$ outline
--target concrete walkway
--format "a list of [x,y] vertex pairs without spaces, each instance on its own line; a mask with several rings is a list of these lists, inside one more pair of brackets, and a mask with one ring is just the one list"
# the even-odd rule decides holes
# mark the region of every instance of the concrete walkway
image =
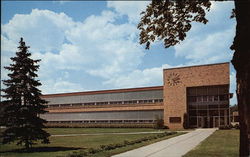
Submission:
[[197,129],[186,134],[175,137],[162,141],[146,146],[133,150],[123,153],[113,156],[114,157],[180,157],[187,153],[189,151],[196,147],[197,145],[213,133],[216,129],[212,128],[210,129]]

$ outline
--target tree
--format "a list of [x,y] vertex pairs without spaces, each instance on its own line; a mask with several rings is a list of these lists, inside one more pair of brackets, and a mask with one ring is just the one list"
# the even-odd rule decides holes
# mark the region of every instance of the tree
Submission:
[[[200,22],[206,24],[208,21],[205,16],[206,14],[205,10],[209,11],[211,4],[208,0],[200,1],[188,1],[178,0],[174,1],[166,0],[152,0],[145,11],[141,13],[142,17],[140,23],[138,24],[138,28],[140,31],[140,44],[146,44],[146,49],[150,49],[150,43],[159,40],[163,40],[166,49],[167,47],[173,46],[180,42],[184,40],[187,32],[191,29],[191,22],[193,21]],[[236,35],[232,44],[231,49],[234,50],[234,55],[232,61],[231,61],[236,71],[237,87],[236,91],[239,109],[240,123],[240,156],[248,156],[250,153],[250,93],[250,48],[249,44],[250,30],[249,32],[250,24],[250,0],[235,0],[235,9],[233,9],[231,17],[235,17],[237,22],[236,31]]]
[[39,117],[39,114],[42,114],[46,112],[45,110],[46,106],[42,104],[48,103],[45,100],[41,99],[41,91],[37,87],[41,85],[40,81],[35,79],[38,75],[36,73],[40,65],[35,65],[41,60],[34,60],[30,58],[31,54],[27,51],[29,47],[25,45],[22,37],[20,41],[20,45],[18,48],[19,52],[16,52],[16,56],[10,59],[14,62],[9,66],[4,68],[11,71],[8,75],[10,78],[7,80],[3,80],[4,85],[6,85],[6,89],[1,90],[6,94],[2,96],[7,99],[0,103],[6,105],[2,118],[4,126],[6,126],[6,130],[3,132],[2,137],[3,138],[2,143],[5,144],[17,141],[17,145],[24,145],[26,149],[29,149],[36,141],[41,140],[42,143],[49,143],[49,138],[50,134],[43,130],[45,121]]

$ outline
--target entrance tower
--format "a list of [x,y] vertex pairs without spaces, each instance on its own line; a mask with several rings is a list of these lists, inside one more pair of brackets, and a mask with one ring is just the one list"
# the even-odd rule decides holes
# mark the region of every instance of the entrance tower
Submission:
[[164,124],[170,128],[197,127],[217,127],[229,124],[229,62],[225,63],[213,64],[185,67],[166,69],[164,69],[164,73],[163,77],[164,83],[163,97],[164,101]]

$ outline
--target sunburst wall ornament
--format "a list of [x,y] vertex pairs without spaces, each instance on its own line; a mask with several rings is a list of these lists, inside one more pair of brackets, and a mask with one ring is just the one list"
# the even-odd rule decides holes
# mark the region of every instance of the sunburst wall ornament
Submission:
[[170,74],[167,79],[167,81],[168,85],[173,86],[174,86],[181,82],[180,79],[180,75],[176,73],[170,73]]

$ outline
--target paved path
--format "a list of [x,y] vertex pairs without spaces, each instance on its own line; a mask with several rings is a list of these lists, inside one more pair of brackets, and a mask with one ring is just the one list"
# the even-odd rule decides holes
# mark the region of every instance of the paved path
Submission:
[[180,157],[197,146],[198,144],[212,134],[216,129],[212,128],[210,129],[197,129],[186,134],[175,137],[162,141],[146,146],[133,150],[120,154],[113,156],[114,157]]

